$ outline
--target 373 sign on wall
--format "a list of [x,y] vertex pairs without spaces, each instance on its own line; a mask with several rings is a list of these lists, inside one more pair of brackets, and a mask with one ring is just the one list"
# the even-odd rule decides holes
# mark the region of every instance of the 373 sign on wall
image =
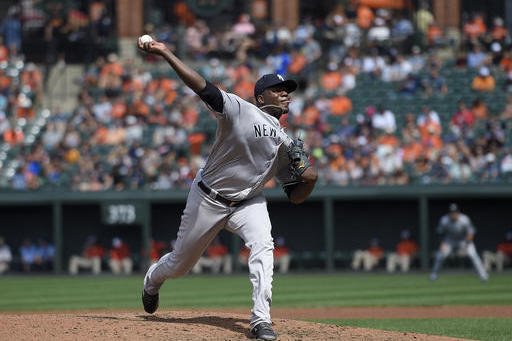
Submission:
[[143,219],[143,211],[142,207],[139,203],[121,202],[108,202],[102,204],[102,223],[109,225],[127,225],[138,224],[142,223]]

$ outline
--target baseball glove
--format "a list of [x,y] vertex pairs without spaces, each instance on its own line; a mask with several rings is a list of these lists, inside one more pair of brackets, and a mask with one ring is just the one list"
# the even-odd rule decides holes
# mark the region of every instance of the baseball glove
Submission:
[[297,138],[288,148],[287,152],[290,160],[290,172],[297,178],[301,178],[302,175],[307,168],[310,167],[310,163],[309,158],[304,149],[303,141]]

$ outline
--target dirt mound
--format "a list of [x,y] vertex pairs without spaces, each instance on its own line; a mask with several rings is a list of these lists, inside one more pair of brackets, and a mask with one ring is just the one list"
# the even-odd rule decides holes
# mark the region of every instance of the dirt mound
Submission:
[[[149,339],[154,340],[242,340],[250,338],[247,316],[225,312],[183,311],[177,311],[163,310],[154,315],[148,315],[137,312],[99,311],[90,312],[56,313],[18,313],[0,314],[0,340],[46,340],[50,339],[67,340],[110,340],[114,339],[133,340]],[[377,330],[329,325],[284,319],[275,319],[274,326],[279,335],[278,340],[456,340],[448,337],[436,337],[419,334],[383,331]]]

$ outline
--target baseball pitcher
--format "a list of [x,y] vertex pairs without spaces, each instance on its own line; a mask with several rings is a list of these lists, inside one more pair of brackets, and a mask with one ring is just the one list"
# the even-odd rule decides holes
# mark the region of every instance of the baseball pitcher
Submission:
[[141,50],[163,57],[187,86],[191,89],[215,112],[217,120],[216,137],[206,164],[198,173],[191,186],[181,221],[174,250],[164,256],[149,268],[145,276],[142,294],[142,300],[145,311],[151,314],[157,310],[159,299],[159,290],[165,280],[185,275],[193,266],[221,229],[226,229],[240,236],[250,250],[249,263],[250,280],[253,286],[253,305],[250,323],[251,332],[257,339],[274,340],[276,335],[271,326],[270,308],[272,296],[273,260],[273,240],[271,234],[271,224],[262,190],[266,182],[274,177],[278,179],[291,202],[297,204],[303,202],[311,194],[317,179],[317,172],[311,165],[300,140],[294,140],[285,133],[279,122],[279,117],[288,111],[290,95],[298,86],[294,80],[285,80],[278,74],[266,74],[257,81],[254,90],[256,106],[233,94],[222,91],[176,57],[163,43],[152,40],[143,42],[139,37],[138,46]]
[[441,217],[437,230],[439,234],[444,234],[444,238],[436,255],[435,263],[430,277],[432,281],[438,279],[438,273],[445,258],[449,256],[455,248],[460,255],[467,255],[471,260],[481,280],[487,281],[489,277],[476,250],[473,240],[475,232],[475,229],[470,219],[467,215],[461,213],[457,205],[453,203],[449,205],[449,213]]

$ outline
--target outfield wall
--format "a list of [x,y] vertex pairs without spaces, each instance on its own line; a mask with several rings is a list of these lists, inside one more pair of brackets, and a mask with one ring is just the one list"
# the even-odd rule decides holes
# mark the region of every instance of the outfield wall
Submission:
[[[273,224],[273,236],[284,236],[288,245],[295,253],[295,266],[299,268],[323,268],[330,271],[346,267],[350,255],[354,249],[366,247],[370,238],[377,237],[386,250],[392,250],[402,229],[410,229],[420,243],[422,252],[417,263],[424,269],[429,267],[432,254],[438,241],[435,229],[440,216],[445,213],[449,203],[455,201],[472,219],[477,228],[476,245],[479,250],[494,249],[497,243],[502,240],[506,230],[512,228],[512,185],[469,185],[343,188],[338,187],[317,188],[308,201],[300,206],[291,205],[280,190],[267,190],[268,207]],[[15,253],[24,238],[44,238],[54,243],[57,249],[55,271],[60,272],[66,269],[68,259],[71,254],[80,252],[86,235],[96,234],[107,247],[113,236],[120,236],[126,240],[136,255],[151,239],[169,241],[175,237],[186,198],[186,192],[168,191],[157,192],[137,191],[90,193],[60,192],[16,192],[0,194],[0,234],[5,237]],[[227,233],[222,233],[221,238],[230,245],[232,252],[238,250],[241,241]]]

